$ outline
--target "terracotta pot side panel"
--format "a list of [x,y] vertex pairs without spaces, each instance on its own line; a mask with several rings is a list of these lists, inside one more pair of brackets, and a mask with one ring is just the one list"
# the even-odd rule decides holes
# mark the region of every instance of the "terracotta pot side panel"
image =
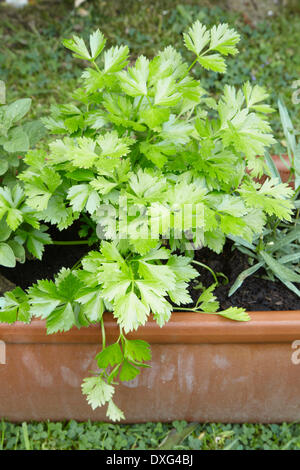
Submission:
[[[188,421],[251,422],[279,422],[300,420],[300,365],[294,365],[291,360],[292,349],[290,343],[274,344],[227,344],[153,345],[153,368],[143,370],[140,376],[130,383],[118,386],[115,398],[116,403],[125,411],[127,422],[168,421],[184,419]],[[97,345],[8,344],[6,353],[7,363],[0,366],[0,417],[14,421],[50,419],[54,420],[75,419],[81,421],[89,419],[96,421],[106,420],[103,408],[92,411],[81,393],[80,385],[83,378],[89,376],[89,370],[97,370],[93,358],[99,349]]]

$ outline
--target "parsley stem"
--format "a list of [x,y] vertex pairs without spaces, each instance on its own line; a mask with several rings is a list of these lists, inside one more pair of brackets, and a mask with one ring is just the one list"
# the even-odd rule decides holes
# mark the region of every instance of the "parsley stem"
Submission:
[[94,59],[92,62],[98,73],[101,74],[101,72]]
[[135,112],[136,116],[137,116],[139,110],[144,96],[142,95],[139,100],[136,110],[136,114]]
[[81,265],[82,258],[84,257],[81,257],[73,266],[73,267],[70,269],[75,270]]
[[92,227],[92,230],[95,230],[96,224],[94,223],[93,222],[85,213],[82,213],[82,217],[85,221],[87,224],[88,225],[89,225],[91,229]]
[[106,341],[105,330],[103,316],[102,316],[100,321],[101,323],[101,327],[102,343],[102,350],[104,350],[106,346]]
[[215,273],[210,267],[203,263],[193,260],[192,263],[195,264],[196,264],[208,270],[212,275],[216,283],[219,284],[217,277]]
[[172,307],[173,310],[184,311],[197,312],[199,311],[195,308],[197,307],[191,308],[186,308],[176,307]]
[[87,244],[90,242],[87,240],[79,240],[75,241],[52,241],[52,244],[57,245],[82,245]]
[[198,59],[198,56],[192,63],[188,69],[188,72],[193,68],[196,63]]
[[110,383],[114,376],[115,372],[119,369],[121,364],[117,364],[113,369],[107,379],[107,382]]

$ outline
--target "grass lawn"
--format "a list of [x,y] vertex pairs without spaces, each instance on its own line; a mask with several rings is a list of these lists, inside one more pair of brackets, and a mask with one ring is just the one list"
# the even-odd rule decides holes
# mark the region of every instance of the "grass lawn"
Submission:
[[192,426],[183,421],[178,421],[171,424],[155,423],[121,425],[101,423],[79,423],[72,421],[64,423],[58,422],[53,422],[13,424],[3,421],[0,425],[0,450],[18,449],[37,450],[85,450],[89,449],[110,450],[143,450],[147,449],[214,450],[300,450],[300,424],[265,425],[255,424],[200,424]]
[[[68,101],[68,94],[72,91],[84,65],[81,61],[76,62],[68,51],[60,44],[63,38],[70,37],[73,33],[87,37],[91,31],[99,27],[108,39],[108,47],[115,44],[127,44],[133,53],[133,57],[141,53],[151,57],[160,49],[169,44],[175,45],[186,58],[188,53],[184,48],[181,39],[182,32],[196,19],[210,25],[220,22],[227,22],[238,30],[242,38],[239,46],[240,54],[228,60],[228,70],[225,76],[196,68],[204,86],[216,94],[223,88],[224,83],[239,85],[248,80],[266,86],[271,94],[270,103],[275,106],[279,95],[283,96],[295,123],[300,116],[300,106],[292,105],[293,84],[300,76],[300,55],[297,50],[300,40],[300,13],[287,12],[284,16],[273,17],[254,28],[240,15],[229,12],[218,7],[207,7],[207,1],[161,0],[146,1],[142,0],[129,0],[125,3],[121,0],[88,2],[84,4],[84,16],[77,10],[72,9],[73,1],[54,1],[40,1],[36,6],[18,10],[0,6],[0,34],[2,38],[0,45],[0,79],[6,81],[9,100],[21,97],[33,97],[32,113],[37,116],[47,114],[51,103]],[[273,128],[277,136],[281,135],[279,118],[277,112],[272,119]]]

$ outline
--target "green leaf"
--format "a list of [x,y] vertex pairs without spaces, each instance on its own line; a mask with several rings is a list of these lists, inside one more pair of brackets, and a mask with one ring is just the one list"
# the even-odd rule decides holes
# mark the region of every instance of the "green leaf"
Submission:
[[119,377],[121,381],[129,381],[134,379],[140,372],[140,370],[132,365],[129,361],[125,359],[123,363],[121,371]]
[[47,209],[46,209],[40,213],[40,217],[46,222],[51,222],[52,224],[56,224],[59,230],[63,230],[72,224],[79,214],[73,211],[72,207],[67,207],[66,205],[65,198],[64,198],[58,194],[51,197],[48,203]]
[[259,251],[259,256],[263,258],[263,259],[267,265],[275,275],[277,277],[281,280],[282,279],[286,281],[293,282],[300,282],[300,275],[280,263],[265,251]]
[[123,360],[123,355],[119,344],[118,343],[114,343],[114,344],[108,346],[98,354],[97,354],[96,358],[98,365],[99,369],[104,369],[108,367],[109,366],[114,366],[121,363]]
[[255,85],[253,88],[250,83],[250,82],[246,82],[243,86],[243,91],[245,96],[247,107],[252,108],[256,108],[253,106],[260,102],[265,100],[269,96],[264,87],[258,86],[260,85]]
[[125,419],[124,413],[116,406],[112,400],[109,400],[108,405],[107,412],[106,414],[108,418],[114,422],[121,421],[119,420]]
[[87,60],[91,60],[91,56],[87,48],[83,39],[78,37],[74,35],[72,39],[64,39],[63,41],[63,45],[67,48],[74,52],[74,57],[81,59]]
[[116,46],[111,48],[104,53],[104,69],[105,73],[113,73],[117,72],[121,70],[128,64],[128,60],[129,50],[127,46]]
[[175,275],[173,271],[169,266],[163,265],[157,265],[145,262],[141,260],[139,263],[139,272],[142,277],[146,280],[152,281],[152,282],[156,283],[158,279],[161,287],[166,289],[171,290],[175,288],[175,283],[176,279]]
[[[136,281],[136,284],[139,289],[141,294],[142,300],[144,304],[148,305],[152,312],[157,322],[161,326],[170,319],[171,314],[172,310],[172,306],[164,297],[166,294],[167,289],[162,288],[157,281],[139,280],[141,281]],[[174,289],[170,289],[171,291]]]
[[130,145],[134,142],[129,138],[119,138],[117,132],[113,131],[114,132],[108,132],[102,136],[97,139],[97,143],[98,143],[101,149],[101,156],[105,157],[114,158],[119,158],[128,154],[130,150]]
[[71,178],[72,180],[85,182],[88,181],[92,180],[94,177],[94,172],[90,170],[86,169],[76,169],[76,170],[69,172],[66,173],[66,177]]
[[147,361],[151,360],[151,354],[150,345],[146,342],[142,340],[127,340],[126,338],[125,343],[125,349],[124,353],[126,358],[130,361],[136,361],[140,362]]
[[201,24],[199,20],[198,20],[189,28],[188,33],[183,34],[185,46],[196,55],[199,56],[205,46],[209,43],[210,39],[210,34],[205,25]]
[[51,334],[70,330],[75,324],[75,315],[71,303],[67,303],[67,304],[57,308],[47,317],[46,325],[47,327],[47,334]]
[[34,284],[28,289],[30,308],[31,312],[33,316],[40,317],[44,319],[48,317],[51,313],[61,302],[60,296],[58,292],[57,287],[53,281],[41,280]]
[[192,423],[184,427],[181,431],[177,431],[176,429],[171,430],[163,440],[157,449],[162,450],[170,450],[175,448],[175,446],[179,446],[192,432],[194,432],[198,425],[198,423]]
[[300,227],[299,225],[294,228],[290,227],[289,233],[283,234],[282,238],[278,239],[274,239],[276,240],[269,246],[268,245],[268,250],[272,252],[275,252],[286,246],[290,245],[294,240],[296,240],[300,241]]
[[26,152],[29,148],[30,143],[29,140],[28,136],[24,130],[20,127],[16,127],[16,128],[11,129],[8,134],[8,139],[3,145],[4,150],[11,153],[20,152]]
[[129,331],[136,330],[140,325],[144,325],[150,312],[150,310],[148,306],[141,302],[137,296],[133,291],[119,298],[115,304],[114,315],[117,319],[119,325],[123,328],[125,333],[128,333]]
[[0,322],[12,323],[16,321],[22,321],[26,323],[30,322],[30,316],[28,298],[24,291],[18,287],[11,291],[4,294],[4,297],[0,298]]
[[93,214],[97,210],[100,205],[100,199],[98,193],[88,184],[81,184],[79,185],[75,185],[71,187],[68,191],[68,198],[72,207],[74,211],[79,212],[83,211],[85,207],[88,213]]
[[240,193],[245,202],[248,207],[260,208],[269,215],[276,215],[279,219],[285,218],[286,220],[290,220],[292,207],[292,202],[289,198],[292,193],[291,187],[290,189],[287,184],[283,183],[276,184],[278,181],[270,179],[265,181],[263,185],[261,186],[256,183],[250,184],[243,184],[239,190]]
[[90,35],[90,46],[92,58],[95,60],[100,54],[105,46],[106,40],[103,35],[98,28],[95,32]]
[[217,314],[229,319],[236,321],[250,321],[251,319],[247,312],[243,308],[231,307],[227,309],[219,312],[217,312]]
[[102,255],[107,259],[105,260],[114,261],[115,261],[121,264],[123,264],[124,260],[117,248],[115,244],[104,241],[102,241],[101,246],[101,251]]
[[36,120],[24,124],[22,127],[25,133],[27,134],[29,141],[30,148],[33,148],[46,134],[46,129],[42,122],[38,120]]
[[11,240],[7,242],[8,244],[12,249],[14,253],[17,262],[24,263],[26,259],[26,255],[25,250],[22,244],[19,243],[15,240]]
[[9,237],[11,234],[12,230],[7,224],[5,220],[6,219],[1,219],[0,222],[0,242],[6,241]]
[[4,119],[7,120],[10,125],[20,120],[23,116],[27,114],[31,106],[31,99],[27,98],[23,99],[20,99],[7,106],[6,106],[5,110]]
[[98,177],[90,182],[91,186],[101,194],[101,196],[105,195],[111,192],[118,184],[115,182],[110,181],[106,178],[101,176],[98,176]]
[[87,401],[91,406],[93,410],[101,406],[110,401],[114,393],[114,387],[108,384],[100,377],[90,377],[83,380],[82,389],[82,393],[87,396]]
[[19,230],[16,239],[18,242],[25,243],[27,248],[29,252],[35,256],[36,258],[41,260],[44,250],[44,246],[52,243],[51,236],[44,231],[48,228],[42,225],[39,230],[32,228],[26,230]]
[[154,103],[155,105],[164,106],[168,106],[168,107],[176,105],[181,99],[181,94],[177,92],[176,81],[170,76],[158,80],[156,86],[155,90]]
[[103,293],[101,289],[97,288],[87,292],[81,292],[80,297],[75,299],[82,305],[82,310],[84,314],[85,314],[89,321],[93,322],[97,322],[101,320],[104,310],[104,306]]
[[29,170],[20,175],[20,179],[25,183],[25,192],[27,196],[27,204],[34,209],[38,211],[46,209],[50,198],[55,191],[60,185],[62,182],[62,180],[57,172],[53,168],[49,168],[45,167],[39,173],[33,172]]
[[282,100],[283,99],[279,99],[278,102],[278,106],[282,125],[285,137],[287,141],[289,148],[294,155],[296,152],[296,139],[294,133],[294,129],[293,124],[290,117],[287,109],[285,105]]
[[16,266],[16,258],[13,251],[11,247],[6,243],[1,242],[0,245],[0,265],[12,268]]
[[146,123],[149,128],[155,130],[160,129],[161,125],[165,122],[169,120],[170,112],[167,108],[150,107],[146,107],[140,111],[140,117],[141,121]]
[[235,55],[238,51],[235,45],[239,42],[240,38],[239,34],[233,29],[229,28],[228,24],[220,24],[217,26],[213,26],[210,32],[211,36],[210,49],[215,50],[219,52],[224,55],[229,55],[227,54]]
[[130,68],[126,71],[121,71],[118,75],[120,82],[121,87],[128,95],[133,97],[147,95],[147,84],[149,73],[149,61],[145,56],[140,56],[137,60],[135,66]]
[[255,273],[258,269],[262,267],[264,263],[260,262],[258,263],[257,263],[251,267],[241,272],[237,277],[234,283],[230,289],[228,295],[229,297],[235,293],[237,289],[241,286],[245,279]]
[[199,56],[198,61],[205,69],[214,71],[216,72],[225,73],[226,69],[226,64],[224,59],[218,54],[210,54],[208,55],[203,56],[205,57],[200,57]]
[[215,313],[219,308],[219,303],[213,292],[216,286],[216,284],[212,284],[212,285],[205,289],[201,295],[200,296],[197,302],[197,308],[201,309],[203,312],[208,313]]
[[0,176],[4,175],[8,169],[9,165],[7,160],[4,160],[2,155],[1,154],[0,165]]

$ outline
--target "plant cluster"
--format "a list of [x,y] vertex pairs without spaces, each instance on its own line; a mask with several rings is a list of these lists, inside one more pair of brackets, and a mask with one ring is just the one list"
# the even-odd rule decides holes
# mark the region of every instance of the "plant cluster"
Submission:
[[[238,249],[249,257],[251,266],[240,273],[230,290],[228,295],[232,295],[242,284],[247,277],[252,275],[260,269],[264,269],[266,273],[265,277],[270,280],[274,281],[275,277],[300,298],[300,291],[294,283],[300,283],[300,221],[299,216],[300,202],[298,198],[300,187],[300,145],[296,139],[296,133],[287,109],[283,102],[279,99],[278,104],[283,131],[285,136],[288,161],[281,154],[280,157],[284,165],[286,165],[289,172],[289,183],[294,184],[294,192],[291,188],[290,191],[295,209],[290,220],[287,222],[270,217],[261,235],[254,237],[251,243],[238,237],[231,237],[234,241],[234,247]],[[266,161],[271,175],[281,183],[281,177],[270,155],[266,152]],[[270,181],[266,181],[262,188],[266,185],[270,185]]]
[[[48,155],[42,150],[29,151],[24,159],[27,168],[18,175],[19,185],[1,191],[15,191],[5,201],[6,224],[14,223],[15,230],[23,220],[23,212],[31,211],[37,222],[54,224],[60,231],[72,225],[76,219],[85,220],[80,234],[86,238],[78,243],[93,243],[96,233],[103,238],[99,249],[93,249],[71,269],[62,268],[53,281],[40,280],[25,292],[18,288],[2,297],[0,317],[1,321],[29,320],[33,317],[45,318],[48,334],[100,322],[102,330],[102,349],[96,358],[99,370],[83,381],[82,390],[93,408],[107,404],[107,416],[112,420],[121,420],[124,416],[113,400],[116,383],[134,379],[151,358],[149,345],[141,340],[129,340],[126,335],[146,323],[151,311],[156,322],[162,326],[169,320],[174,309],[192,303],[188,285],[198,275],[193,258],[194,250],[206,246],[218,253],[222,252],[226,237],[237,236],[249,243],[262,233],[269,217],[289,221],[292,213],[291,191],[287,185],[272,178],[262,185],[254,180],[268,170],[263,157],[259,157],[274,141],[265,115],[273,111],[264,101],[268,96],[262,87],[245,83],[241,91],[226,85],[219,100],[212,98],[193,74],[194,66],[221,73],[226,71],[225,57],[236,54],[239,35],[225,23],[208,29],[197,20],[184,35],[184,45],[195,57],[189,65],[173,47],[167,46],[151,60],[142,55],[132,64],[127,46],[114,46],[105,50],[105,38],[99,30],[90,35],[89,46],[77,35],[63,44],[88,65],[81,77],[81,85],[73,94],[74,103],[57,106],[43,122],[49,131],[61,137],[50,142]],[[104,310],[112,311],[121,331],[115,344],[106,345],[103,315]],[[203,292],[192,311],[216,312],[218,308],[212,286]],[[249,317],[242,308],[233,307],[217,313],[233,320],[247,321]],[[24,201],[25,210],[18,209],[19,200]]]
[[17,174],[25,168],[23,157],[28,150],[34,147],[45,134],[45,128],[39,120],[30,121],[20,124],[20,120],[28,113],[31,105],[31,99],[25,98],[16,101],[10,104],[0,104],[0,175],[1,179],[0,198],[0,265],[8,267],[15,267],[17,261],[23,263],[25,262],[25,248],[34,256],[41,259],[44,244],[50,241],[49,235],[45,234],[45,227],[40,224],[33,208],[26,204],[24,191],[16,178]]

